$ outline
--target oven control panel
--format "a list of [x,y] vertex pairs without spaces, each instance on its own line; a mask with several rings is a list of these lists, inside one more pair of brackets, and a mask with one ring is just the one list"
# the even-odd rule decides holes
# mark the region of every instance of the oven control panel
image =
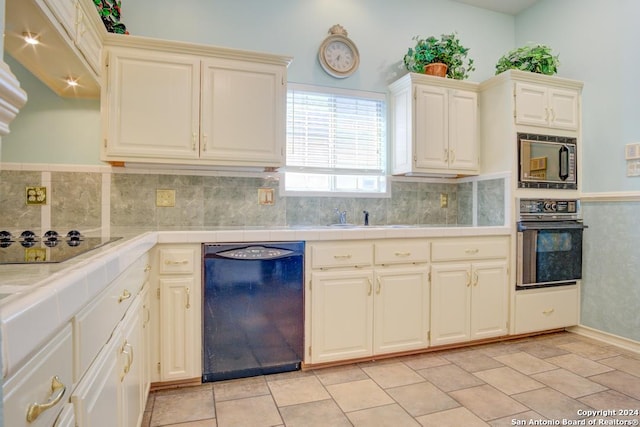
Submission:
[[576,219],[580,217],[580,201],[577,199],[519,199],[519,212],[521,217],[537,217],[539,218],[568,217]]

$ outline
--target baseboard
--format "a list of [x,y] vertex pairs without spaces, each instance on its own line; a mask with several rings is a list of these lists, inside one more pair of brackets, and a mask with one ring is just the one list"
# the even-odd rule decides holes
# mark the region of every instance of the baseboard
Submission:
[[577,325],[566,329],[567,331],[591,338],[635,353],[640,354],[640,342],[616,335],[606,332],[582,325]]

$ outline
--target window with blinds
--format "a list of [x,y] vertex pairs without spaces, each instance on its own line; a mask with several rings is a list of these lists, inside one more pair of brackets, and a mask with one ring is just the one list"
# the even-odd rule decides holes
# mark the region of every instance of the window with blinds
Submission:
[[287,134],[286,149],[285,190],[289,195],[298,192],[365,193],[386,193],[386,111],[385,98],[383,94],[313,87],[290,84],[287,97]]

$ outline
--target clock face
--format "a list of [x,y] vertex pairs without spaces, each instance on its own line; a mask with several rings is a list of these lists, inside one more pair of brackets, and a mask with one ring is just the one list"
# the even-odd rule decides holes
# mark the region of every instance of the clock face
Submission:
[[359,64],[358,51],[354,44],[348,39],[340,37],[328,37],[320,47],[319,56],[320,63],[325,71],[334,77],[341,78],[347,77],[355,72]]

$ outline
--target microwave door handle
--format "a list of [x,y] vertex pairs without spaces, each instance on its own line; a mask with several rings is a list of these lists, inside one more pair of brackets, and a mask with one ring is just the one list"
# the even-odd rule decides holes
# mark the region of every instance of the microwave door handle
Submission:
[[564,182],[569,176],[569,150],[567,146],[563,145],[559,150],[559,178]]

